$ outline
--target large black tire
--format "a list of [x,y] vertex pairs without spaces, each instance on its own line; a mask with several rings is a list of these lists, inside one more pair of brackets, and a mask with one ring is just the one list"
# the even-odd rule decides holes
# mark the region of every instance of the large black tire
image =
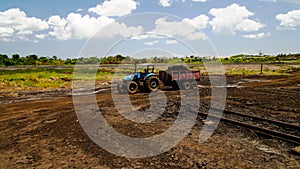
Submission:
[[130,94],[134,94],[138,92],[138,84],[134,81],[129,81],[127,84],[127,89]]
[[158,77],[154,76],[150,76],[150,77],[146,79],[145,84],[146,89],[150,91],[154,91],[158,89],[160,85],[160,81]]
[[176,81],[172,81],[172,88],[175,90],[179,90],[179,86],[177,82]]
[[117,90],[119,94],[122,94],[126,92],[126,88],[124,84],[123,83],[119,83],[117,86]]
[[195,81],[191,83],[192,88],[195,90],[199,89],[198,88],[198,85],[196,81]]
[[191,83],[188,81],[184,82],[182,84],[183,89],[188,90],[191,88]]

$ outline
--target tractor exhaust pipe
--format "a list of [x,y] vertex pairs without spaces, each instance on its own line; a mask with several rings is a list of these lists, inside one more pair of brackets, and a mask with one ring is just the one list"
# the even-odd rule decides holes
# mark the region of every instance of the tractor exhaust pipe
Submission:
[[134,73],[136,73],[137,67],[137,62],[135,60],[134,65]]

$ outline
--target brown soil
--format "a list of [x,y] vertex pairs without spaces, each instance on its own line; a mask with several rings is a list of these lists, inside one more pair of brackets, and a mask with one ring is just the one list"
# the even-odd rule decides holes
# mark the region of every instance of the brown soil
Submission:
[[[198,116],[196,123],[188,135],[177,145],[167,152],[157,156],[138,159],[134,159],[118,156],[108,152],[97,145],[86,135],[80,125],[75,112],[70,91],[60,90],[51,92],[23,93],[14,97],[0,97],[0,162],[0,168],[300,168],[300,157],[290,151],[295,145],[276,139],[261,137],[252,131],[221,122],[211,138],[204,143],[200,144],[198,139],[204,120]],[[233,76],[227,78],[228,88],[227,92],[226,109],[232,110],[292,123],[299,125],[300,117],[300,97],[300,73],[298,72],[289,77],[269,76]],[[177,110],[176,100],[160,118],[150,124],[135,124],[121,116],[112,105],[111,95],[109,89],[96,94],[98,104],[108,122],[119,132],[134,137],[147,137],[161,133],[172,125],[177,115]],[[210,94],[209,81],[207,77],[203,77],[200,82],[201,110],[206,112],[209,107]],[[143,106],[149,102],[145,93],[140,93],[130,97],[134,107]],[[180,91],[164,91],[169,98],[175,96]]]

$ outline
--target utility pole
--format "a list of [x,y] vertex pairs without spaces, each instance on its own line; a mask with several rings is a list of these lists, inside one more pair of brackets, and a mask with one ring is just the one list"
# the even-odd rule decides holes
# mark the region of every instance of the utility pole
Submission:
[[[261,62],[260,67],[260,75],[262,75],[263,71],[263,64]],[[261,50],[260,49],[259,52],[259,56],[261,56],[262,58],[263,54]]]

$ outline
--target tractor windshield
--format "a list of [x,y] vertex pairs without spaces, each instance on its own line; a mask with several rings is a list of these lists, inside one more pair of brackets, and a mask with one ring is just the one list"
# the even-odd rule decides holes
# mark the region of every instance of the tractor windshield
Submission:
[[147,70],[148,74],[149,72],[154,73],[154,65],[147,65]]

